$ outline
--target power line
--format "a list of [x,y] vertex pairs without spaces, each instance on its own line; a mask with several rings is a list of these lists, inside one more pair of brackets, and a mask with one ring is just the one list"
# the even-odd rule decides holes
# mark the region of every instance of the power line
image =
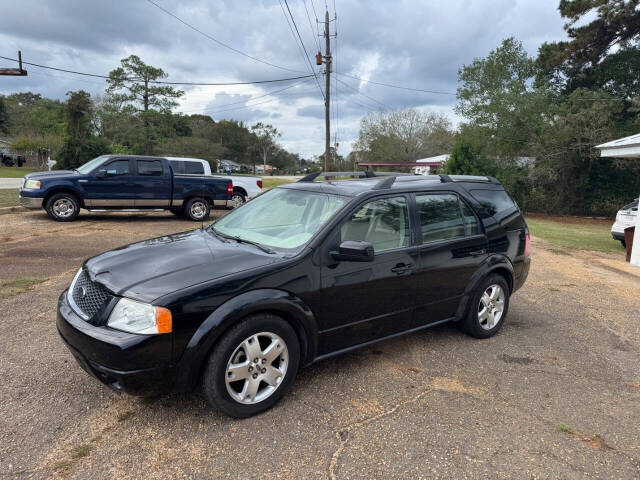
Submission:
[[[300,85],[311,80],[309,78],[296,83],[281,89],[276,90],[260,95],[252,97],[246,100],[219,105],[214,108],[236,105],[241,104],[261,98],[278,94],[279,93],[290,89]],[[196,111],[202,111],[200,109],[195,110],[183,111],[183,113],[195,112]]]
[[[243,85],[257,84],[272,83],[295,80],[313,77],[315,75],[306,75],[300,76],[286,78],[266,80],[239,82],[210,82],[206,83],[202,82],[181,82],[153,81],[151,80],[147,83],[155,84],[174,85],[197,86],[220,86]],[[76,71],[27,62],[23,60],[23,64],[45,69],[68,73],[85,76],[98,78],[109,79],[109,76]],[[10,57],[0,56],[1,59],[17,62],[19,60]],[[136,81],[141,80],[136,78],[126,78],[123,80],[132,81]]]
[[367,83],[393,88],[411,91],[423,92],[426,93],[446,95],[451,95],[455,96],[457,93],[437,91],[422,89],[401,86],[368,80],[363,78],[338,72],[335,72],[340,75],[361,81]]
[[[205,112],[211,114],[221,113],[223,112],[239,110],[245,109],[273,102],[280,99],[278,98],[271,98],[263,101],[245,105],[244,106],[228,108],[219,110],[205,109],[200,111]],[[316,90],[300,92],[292,92],[287,95],[298,95],[307,94]]]
[[336,78],[336,80],[348,88],[357,93],[373,101],[386,108],[390,109],[390,107],[382,102],[362,92],[361,90],[354,87],[341,80]]
[[315,37],[315,42],[318,47],[318,51],[322,50],[321,49],[320,41],[317,34],[315,33],[314,33],[310,16],[309,12],[307,7],[306,0],[303,0],[303,2],[306,14],[308,19],[309,25],[311,31],[312,37]]
[[296,73],[301,73],[300,71],[277,65],[253,56],[237,49],[223,42],[195,27],[168,10],[167,10],[152,0],[146,0],[148,2],[186,26],[219,45],[241,55],[260,63],[268,65],[272,67]]
[[[290,8],[289,8],[287,0],[283,0],[286,7],[296,32],[304,53],[303,55],[310,68],[310,70],[316,79],[316,82],[321,93],[324,99],[325,95],[321,88],[316,74],[310,61],[309,56],[303,41],[300,34],[295,20],[292,15]],[[286,14],[283,8],[283,12],[286,18]],[[279,3],[282,9],[282,2]]]

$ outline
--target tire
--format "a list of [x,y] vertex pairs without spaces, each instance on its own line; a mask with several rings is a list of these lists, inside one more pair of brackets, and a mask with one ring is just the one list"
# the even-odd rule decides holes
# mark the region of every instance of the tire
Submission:
[[45,208],[49,217],[56,221],[65,222],[69,222],[74,220],[78,217],[80,208],[78,199],[74,195],[67,193],[59,193],[51,196],[46,203]]
[[[508,312],[510,291],[508,284],[503,276],[496,274],[491,274],[481,281],[476,290],[473,296],[465,318],[459,324],[463,331],[476,338],[488,338],[496,334],[500,329],[504,323]],[[495,317],[500,313],[498,318]],[[492,306],[495,310],[491,310]]]
[[[298,338],[292,327],[280,317],[270,314],[258,314],[249,317],[237,324],[224,334],[212,350],[203,375],[202,384],[203,392],[209,403],[231,417],[246,418],[266,411],[277,403],[294,381],[300,361],[300,350]],[[270,347],[274,349],[271,354],[266,350]],[[231,365],[238,365],[233,367],[234,372],[230,372]]]
[[232,205],[231,208],[236,208],[242,205],[246,202],[246,197],[242,192],[238,191],[234,191],[231,198]]
[[622,240],[619,240],[622,246],[622,247],[626,249],[626,240],[624,239],[620,239]]
[[208,219],[210,214],[210,206],[208,201],[200,197],[193,197],[187,201],[184,207],[184,215],[189,219],[193,221],[203,221]]

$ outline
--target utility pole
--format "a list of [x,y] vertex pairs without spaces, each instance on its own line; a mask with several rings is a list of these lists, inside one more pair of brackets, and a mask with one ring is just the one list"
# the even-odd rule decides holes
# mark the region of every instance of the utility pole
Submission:
[[0,76],[26,76],[28,75],[27,71],[23,69],[21,51],[18,51],[18,60],[19,68],[17,69],[4,68],[0,68]]
[[330,48],[329,21],[329,14],[327,9],[325,12],[325,24],[324,35],[326,48],[326,52],[324,57],[325,69],[325,78],[326,82],[325,87],[325,147],[324,172],[328,171],[328,164],[330,152],[330,79],[332,60]]

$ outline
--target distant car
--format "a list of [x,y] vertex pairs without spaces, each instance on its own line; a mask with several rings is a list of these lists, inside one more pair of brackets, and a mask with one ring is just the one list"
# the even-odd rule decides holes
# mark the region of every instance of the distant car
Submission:
[[627,227],[635,226],[638,209],[638,198],[636,200],[620,209],[617,213],[615,221],[611,229],[611,233],[613,238],[620,241],[625,248],[626,246],[624,231]]
[[87,259],[58,301],[57,330],[81,367],[101,382],[118,391],[140,394],[164,389],[186,391],[200,384],[208,401],[233,417],[249,417],[272,407],[293,383],[298,367],[371,343],[451,321],[476,338],[486,338],[498,333],[507,316],[511,294],[523,285],[530,269],[530,233],[519,208],[497,180],[486,177],[448,176],[388,177],[314,183],[314,173],[297,182],[276,187],[204,228],[140,242]]
[[175,173],[166,158],[128,155],[103,155],[92,160],[72,171],[61,170],[31,173],[25,176],[19,193],[21,205],[27,208],[36,209],[44,208],[52,219],[59,221],[71,221],[78,217],[80,207],[91,211],[136,210],[168,210],[177,215],[184,215],[195,222],[208,219],[211,207],[215,205],[226,206],[233,192],[233,184],[229,178],[200,175],[183,175]]
[[[227,205],[229,207],[234,208],[243,204],[250,199],[262,193],[262,179],[258,177],[248,176],[228,175],[224,175],[224,178],[230,178],[234,184],[233,193],[231,198]],[[201,159],[177,157],[166,157],[170,162],[176,173],[183,174],[212,175],[211,169],[209,163],[205,160]]]

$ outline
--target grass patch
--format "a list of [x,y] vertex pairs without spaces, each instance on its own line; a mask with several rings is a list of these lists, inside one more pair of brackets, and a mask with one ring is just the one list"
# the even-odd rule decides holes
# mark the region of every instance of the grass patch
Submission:
[[589,250],[607,252],[616,252],[620,253],[624,251],[619,241],[612,239],[610,231],[611,225],[606,223],[585,223],[581,224],[577,223],[563,222],[561,218],[555,219],[527,218],[527,223],[533,236],[540,238],[547,241],[553,245],[564,249]]
[[33,286],[34,286],[47,280],[46,279],[30,278],[24,278],[12,280],[4,281],[0,283],[0,298],[7,298],[31,290]]
[[77,459],[85,457],[89,454],[90,448],[91,447],[87,444],[83,444],[75,447],[74,448],[71,455],[73,459]]
[[263,177],[263,189],[268,189],[273,188],[280,185],[288,183],[292,183],[292,181],[290,180],[278,178]]
[[67,469],[68,468],[72,465],[72,462],[67,460],[62,460],[64,461],[59,461],[54,464],[53,467],[54,471],[58,471]]
[[17,189],[0,189],[0,207],[8,207],[15,206],[19,205],[19,198],[18,194],[19,190]]
[[123,422],[130,418],[132,415],[133,417],[133,412],[131,411],[125,411],[127,412],[120,413],[117,418],[119,422]]
[[584,433],[567,425],[563,424],[558,424],[558,430],[566,434],[579,440],[589,446],[596,449],[603,450],[610,450],[614,448],[606,443],[603,437],[597,434],[592,435]]
[[34,172],[39,170],[33,168],[27,167],[12,167],[0,166],[0,178],[21,178],[26,174]]

